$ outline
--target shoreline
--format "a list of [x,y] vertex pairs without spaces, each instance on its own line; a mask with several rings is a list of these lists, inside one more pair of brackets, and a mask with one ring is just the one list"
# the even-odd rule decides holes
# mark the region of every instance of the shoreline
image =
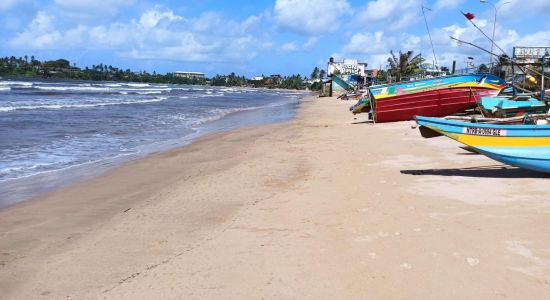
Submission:
[[286,123],[247,127],[206,136],[189,145],[132,161],[95,178],[47,195],[0,210],[0,250],[0,288],[7,299],[111,298],[122,299],[180,298],[195,299],[289,298],[324,299],[344,298],[407,299],[444,298],[522,298],[543,299],[550,291],[550,241],[547,237],[550,209],[544,187],[549,177],[541,174],[505,166],[481,156],[467,153],[449,139],[424,139],[405,122],[372,125],[353,118],[347,110],[349,102],[328,98],[306,97],[300,104],[295,118]]
[[[157,141],[152,144],[138,146],[133,153],[121,154],[99,160],[86,162],[65,167],[61,169],[44,171],[34,174],[0,181],[0,200],[0,210],[24,201],[32,201],[32,199],[53,191],[68,187],[81,182],[92,179],[112,169],[131,161],[145,158],[150,155],[164,152],[183,147],[193,143],[204,136],[219,132],[224,132],[236,129],[290,121],[294,118],[298,107],[288,108],[288,111],[279,115],[270,117],[266,120],[255,115],[280,106],[266,106],[232,112],[201,127],[196,129],[194,133],[174,139],[162,141]],[[301,100],[297,99],[296,103],[285,103],[280,105],[299,105]],[[247,121],[235,122],[240,117]]]

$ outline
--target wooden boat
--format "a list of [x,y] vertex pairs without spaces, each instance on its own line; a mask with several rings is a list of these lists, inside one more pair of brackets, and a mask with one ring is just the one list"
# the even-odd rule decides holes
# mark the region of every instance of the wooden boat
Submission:
[[428,137],[432,137],[436,133],[444,135],[466,145],[471,147],[476,151],[493,159],[510,165],[532,170],[543,172],[550,173],[550,127],[547,120],[543,121],[547,125],[511,125],[474,123],[427,117],[417,116],[416,121],[420,126],[420,130],[423,136]]
[[480,97],[495,96],[507,85],[502,79],[490,74],[468,74],[430,78],[413,81],[382,85],[372,86],[368,88],[371,111],[375,122],[387,122],[407,120],[412,120],[416,115],[420,115],[436,117],[449,115],[476,107]]
[[349,109],[353,114],[366,113],[370,112],[370,102],[367,98],[363,97],[361,98],[360,98],[356,104],[352,105]]
[[529,95],[515,95],[517,96],[505,97],[500,96],[498,97],[482,97],[480,100],[479,105],[481,112],[485,117],[500,118],[504,118],[522,116],[526,114],[538,114],[547,113],[549,109],[546,103],[534,98]]

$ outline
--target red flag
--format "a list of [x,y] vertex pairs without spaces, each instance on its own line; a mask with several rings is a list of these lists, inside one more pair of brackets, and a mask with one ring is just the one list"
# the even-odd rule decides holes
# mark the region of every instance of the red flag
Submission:
[[471,20],[475,18],[475,15],[473,13],[467,12],[469,13],[463,13],[464,16],[469,20]]

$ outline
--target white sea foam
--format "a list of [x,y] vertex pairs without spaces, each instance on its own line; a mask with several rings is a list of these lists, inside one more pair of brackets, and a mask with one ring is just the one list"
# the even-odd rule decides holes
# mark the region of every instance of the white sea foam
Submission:
[[15,85],[20,86],[32,86],[33,84],[32,82],[14,81],[0,81],[0,86],[11,86]]
[[145,91],[141,92],[139,91],[135,93],[145,95],[150,94],[160,94],[164,91]]
[[147,83],[125,83],[124,85],[128,86],[137,87],[146,87],[151,85]]
[[4,86],[0,86],[0,91],[10,91],[11,89],[11,87],[7,86],[9,87]]
[[103,87],[83,86],[34,86],[34,88],[42,90],[63,91],[111,91],[112,89],[108,87]]
[[200,98],[211,97],[221,97],[225,95],[225,94],[222,93],[218,94],[207,93],[207,94],[200,95],[196,96]]
[[92,103],[70,104],[44,104],[32,105],[10,106],[6,106],[0,107],[0,112],[7,112],[17,110],[23,110],[46,109],[56,109],[79,108],[89,108],[107,106],[119,105],[142,104],[160,102],[168,99],[168,97],[156,97],[152,99],[137,100],[118,102],[106,102]]

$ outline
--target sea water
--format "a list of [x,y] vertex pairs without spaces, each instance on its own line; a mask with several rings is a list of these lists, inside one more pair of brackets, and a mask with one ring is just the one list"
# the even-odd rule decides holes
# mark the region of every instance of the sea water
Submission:
[[204,134],[251,125],[281,122],[293,117],[300,98],[306,93],[300,92],[260,89],[142,83],[34,80],[0,80],[0,207],[9,205],[80,180],[87,179],[123,162],[154,152],[183,145]]

